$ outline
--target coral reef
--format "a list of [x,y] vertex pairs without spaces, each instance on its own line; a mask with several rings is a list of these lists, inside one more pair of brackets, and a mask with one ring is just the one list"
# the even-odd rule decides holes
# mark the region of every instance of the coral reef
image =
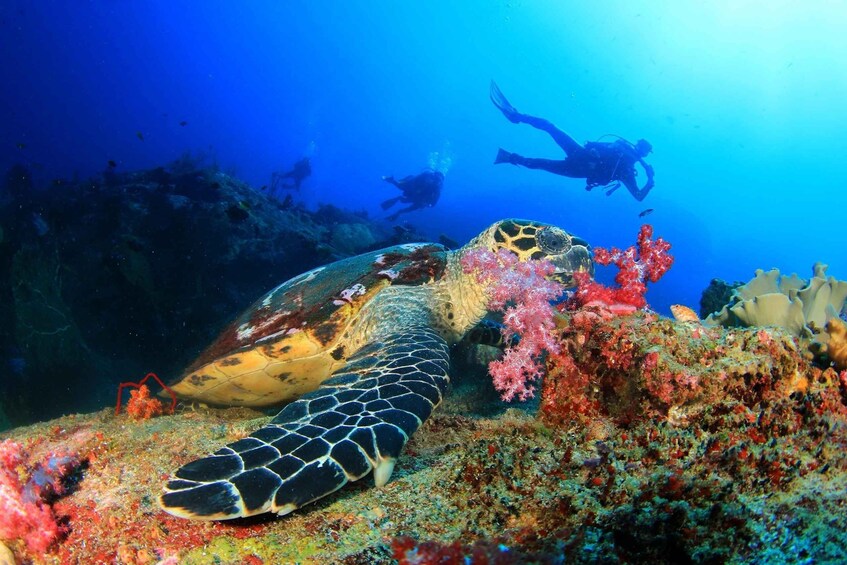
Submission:
[[162,390],[162,396],[167,395],[172,399],[167,413],[174,414],[177,404],[177,397],[174,391],[167,385],[154,373],[149,373],[139,382],[124,382],[119,384],[118,388],[115,412],[116,416],[120,414],[123,393],[124,389],[130,389],[130,398],[126,406],[126,413],[135,420],[145,420],[165,413],[165,407],[159,400],[150,396],[150,391],[145,383],[151,380],[156,382]]
[[[461,561],[500,563],[847,562],[847,371],[811,365],[793,333],[785,328],[703,326],[673,321],[642,310],[645,287],[671,265],[667,245],[642,227],[637,247],[600,252],[600,259],[620,267],[617,290],[585,283],[582,297],[557,313],[545,303],[561,290],[546,284],[544,264],[533,264],[495,292],[509,335],[518,332],[523,348],[498,377],[500,394],[528,398],[535,376],[546,369],[539,400],[505,406],[491,386],[486,407],[453,393],[409,441],[389,484],[376,489],[363,480],[288,516],[219,523],[186,521],[161,512],[156,503],[165,471],[243,437],[269,420],[267,415],[251,410],[194,408],[131,422],[109,409],[8,430],[0,444],[0,544],[20,563],[347,563],[425,563]],[[84,395],[103,387],[103,398],[114,393],[117,376],[139,370],[104,371],[103,344],[136,363],[178,367],[185,361],[156,350],[189,351],[229,318],[238,303],[307,264],[341,252],[332,244],[332,225],[363,223],[330,208],[318,215],[272,201],[227,176],[182,163],[177,167],[109,177],[105,184],[74,184],[45,204],[44,221],[50,229],[38,236],[28,215],[0,246],[0,278],[10,301],[0,303],[15,325],[0,329],[0,346],[19,345],[9,327],[64,327],[65,351],[75,352],[100,371],[67,371],[34,393],[62,396],[69,387]],[[820,269],[820,281],[766,280],[811,309],[805,321],[835,308],[840,287]],[[844,350],[844,325],[831,316],[820,336],[821,353],[840,368]],[[467,268],[491,273],[514,258],[493,255],[469,258]],[[25,346],[50,347],[46,331],[21,346],[28,371],[37,363]],[[66,235],[94,242],[89,250],[67,245]],[[11,279],[24,274],[38,284],[13,289]],[[30,270],[49,266],[47,279],[30,278]],[[412,238],[415,234],[397,230],[391,238]],[[27,383],[44,378],[29,371]],[[26,183],[14,189],[29,195]]]
[[126,412],[133,420],[144,420],[164,414],[164,405],[156,398],[151,398],[149,389],[146,385],[142,385],[137,389],[130,390],[130,397],[126,407]]
[[516,335],[521,337],[518,342],[507,347],[502,358],[491,362],[489,368],[495,387],[501,394],[504,401],[511,401],[514,397],[525,400],[533,395],[535,389],[531,383],[541,378],[543,367],[538,358],[545,351],[556,351],[559,345],[553,338],[553,309],[549,303],[565,291],[563,284],[547,279],[554,271],[554,266],[548,261],[520,261],[516,255],[502,248],[496,254],[488,250],[482,249],[466,254],[461,258],[462,268],[467,273],[473,273],[479,282],[488,287],[491,298],[488,309],[503,311],[503,323],[502,334],[507,343]]
[[804,373],[809,368],[791,335],[781,328],[725,331],[700,326],[690,327],[646,312],[611,318],[603,317],[589,311],[561,314],[557,319],[562,347],[548,357],[549,374],[544,383],[540,414],[547,421],[554,424],[585,423],[596,417],[609,418],[622,425],[649,418],[679,422],[694,418],[706,408],[732,396],[732,402],[743,402],[750,397],[760,401],[765,391],[772,391],[776,398],[788,397],[795,392],[805,392],[809,385]]
[[815,330],[823,327],[828,319],[838,316],[844,307],[847,299],[847,281],[840,281],[826,275],[827,265],[817,262],[813,267],[813,276],[807,282],[795,274],[789,276],[781,275],[777,268],[769,271],[757,270],[753,280],[734,289],[731,301],[718,312],[707,317],[704,323],[714,325],[749,327],[754,326],[777,326],[787,329],[793,336],[810,337]]
[[[474,273],[481,284],[486,285],[492,297],[489,309],[503,311],[503,337],[507,344],[517,335],[518,340],[507,347],[502,358],[490,362],[489,369],[496,389],[501,392],[503,401],[509,401],[516,397],[523,401],[533,396],[534,389],[531,383],[541,378],[542,370],[539,358],[545,352],[555,355],[560,354],[560,343],[552,337],[554,308],[550,303],[565,292],[565,286],[548,279],[553,272],[552,265],[544,261],[531,261],[521,262],[512,254],[502,250],[496,254],[486,250],[480,250],[461,257],[464,271]],[[564,305],[568,309],[585,308],[584,316],[602,315],[607,316],[630,313],[646,305],[646,282],[657,282],[673,264],[673,257],[669,254],[670,244],[660,238],[652,240],[652,226],[644,224],[639,231],[636,244],[625,250],[597,248],[593,250],[594,260],[603,265],[615,264],[619,268],[616,276],[617,288],[610,288],[593,281],[587,271],[573,274],[578,288]]]
[[[694,327],[645,312],[608,318],[587,310],[557,316],[554,336],[564,353],[549,356],[538,417],[535,403],[503,405],[492,415],[453,393],[408,442],[391,483],[377,489],[363,481],[284,518],[217,523],[184,521],[161,512],[155,504],[163,470],[243,437],[269,418],[248,409],[195,409],[127,425],[112,409],[17,429],[10,432],[17,443],[37,441],[42,454],[61,447],[89,454],[90,463],[76,489],[53,504],[55,515],[66,517],[67,536],[44,552],[33,551],[21,540],[8,543],[20,563],[153,563],[159,560],[184,563],[388,563],[394,558],[420,564],[426,559],[482,556],[493,562],[586,563],[609,562],[844,562],[847,558],[843,537],[847,522],[847,373],[810,366],[786,330]],[[571,383],[566,357],[586,380],[583,387]]]
[[571,307],[581,307],[588,306],[601,307],[613,313],[627,313],[646,306],[646,283],[658,281],[673,264],[673,256],[669,254],[670,244],[661,238],[652,239],[653,229],[649,224],[644,224],[640,228],[635,245],[623,250],[613,247],[610,251],[600,247],[593,248],[593,256],[595,263],[602,265],[615,265],[618,269],[615,279],[617,287],[610,288],[596,282],[586,273],[578,273],[573,276],[578,286],[571,300]]
[[702,294],[700,301],[699,316],[701,319],[718,312],[731,301],[732,295],[736,288],[740,287],[743,283],[739,281],[731,283],[716,278],[711,280],[709,284]]
[[28,550],[37,553],[44,553],[65,531],[58,521],[49,501],[65,492],[64,480],[80,463],[78,456],[65,453],[49,453],[41,463],[31,464],[20,443],[8,439],[0,443],[0,539],[9,541],[20,539],[24,541]]
[[507,565],[525,563],[553,564],[559,561],[554,555],[548,555],[530,554],[520,550],[515,550],[506,545],[495,540],[479,540],[471,544],[463,544],[457,541],[449,544],[444,544],[432,541],[428,541],[420,543],[408,536],[400,536],[391,541],[392,555],[399,565],[435,565],[451,563],[488,564]]
[[832,318],[827,321],[822,331],[817,334],[809,346],[812,352],[819,358],[824,360],[838,370],[847,370],[847,324],[839,318]]

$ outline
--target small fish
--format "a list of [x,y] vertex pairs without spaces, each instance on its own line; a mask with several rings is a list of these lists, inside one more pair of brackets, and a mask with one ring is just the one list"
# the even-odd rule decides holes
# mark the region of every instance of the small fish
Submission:
[[264,191],[265,190],[268,188],[267,185],[264,185],[260,187],[260,190]]
[[700,322],[700,318],[694,310],[686,306],[678,304],[670,305],[670,309],[675,319],[682,322]]
[[144,141],[144,136],[141,131],[137,131],[136,134],[137,138],[141,141]]
[[651,208],[648,208],[639,213],[639,217],[644,217],[650,214],[655,210]]
[[21,142],[17,143],[16,142],[16,147],[21,150],[26,148],[26,144]]
[[113,169],[117,167],[117,163],[113,160],[108,160],[107,164],[110,169]]
[[182,121],[180,121],[179,124],[180,126],[184,127],[188,125],[188,122],[184,120]]

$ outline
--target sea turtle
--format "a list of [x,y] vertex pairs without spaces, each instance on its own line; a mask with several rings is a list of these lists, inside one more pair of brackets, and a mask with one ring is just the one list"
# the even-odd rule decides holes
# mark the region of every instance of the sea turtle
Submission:
[[448,386],[449,348],[487,314],[488,288],[461,268],[461,256],[478,249],[507,249],[523,260],[546,258],[554,264],[557,278],[570,286],[574,271],[593,271],[589,244],[557,227],[533,221],[509,219],[494,224],[456,252],[434,243],[405,244],[341,260],[290,279],[260,298],[215,341],[171,388],[181,397],[216,404],[260,407],[289,402],[266,426],[208,456],[183,465],[166,484],[159,505],[170,514],[191,519],[222,520],[273,512],[282,516],[372,472],[377,486],[386,484],[404,444],[440,402]]

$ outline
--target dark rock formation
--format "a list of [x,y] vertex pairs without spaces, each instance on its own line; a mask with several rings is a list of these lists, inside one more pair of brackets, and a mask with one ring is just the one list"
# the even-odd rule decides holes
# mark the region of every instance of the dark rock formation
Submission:
[[700,317],[705,318],[710,314],[720,311],[725,305],[729,304],[733,294],[734,289],[744,284],[738,281],[732,283],[728,283],[720,279],[715,278],[711,280],[709,286],[702,292],[700,303]]
[[389,227],[372,225],[364,214],[352,214],[327,205],[313,213],[289,201],[281,202],[213,168],[200,169],[184,159],[167,167],[123,174],[107,171],[102,178],[84,182],[65,182],[41,191],[34,186],[25,168],[17,167],[8,173],[5,189],[0,192],[0,315],[6,323],[0,325],[0,428],[4,427],[3,411],[13,425],[101,407],[115,400],[116,382],[138,380],[151,370],[170,381],[215,337],[218,331],[259,296],[282,281],[322,263],[392,243],[399,237]]

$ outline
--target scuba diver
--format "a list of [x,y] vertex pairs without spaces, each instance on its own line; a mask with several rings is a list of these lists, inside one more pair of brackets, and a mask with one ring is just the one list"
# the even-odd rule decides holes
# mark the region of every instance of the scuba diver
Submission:
[[[494,164],[509,163],[535,169],[539,169],[563,176],[586,179],[586,191],[599,186],[607,187],[607,196],[613,193],[622,183],[637,201],[642,201],[654,186],[654,169],[642,159],[652,151],[652,144],[641,138],[635,145],[622,138],[612,142],[588,142],[583,146],[545,119],[520,113],[507,100],[493,80],[490,89],[490,99],[511,123],[526,123],[549,134],[566,154],[565,160],[557,160],[525,157],[499,149]],[[641,164],[647,176],[645,184],[639,188],[636,179],[636,164]]]
[[411,175],[397,181],[393,176],[382,176],[383,180],[397,187],[402,191],[402,195],[383,201],[381,206],[384,211],[398,203],[410,203],[410,205],[397,211],[386,219],[394,222],[401,214],[420,209],[434,206],[439,199],[445,176],[441,171],[426,170],[418,175]]
[[309,157],[304,157],[295,163],[290,171],[284,173],[274,172],[272,176],[271,193],[275,193],[279,190],[299,190],[303,180],[310,176],[312,171]]

